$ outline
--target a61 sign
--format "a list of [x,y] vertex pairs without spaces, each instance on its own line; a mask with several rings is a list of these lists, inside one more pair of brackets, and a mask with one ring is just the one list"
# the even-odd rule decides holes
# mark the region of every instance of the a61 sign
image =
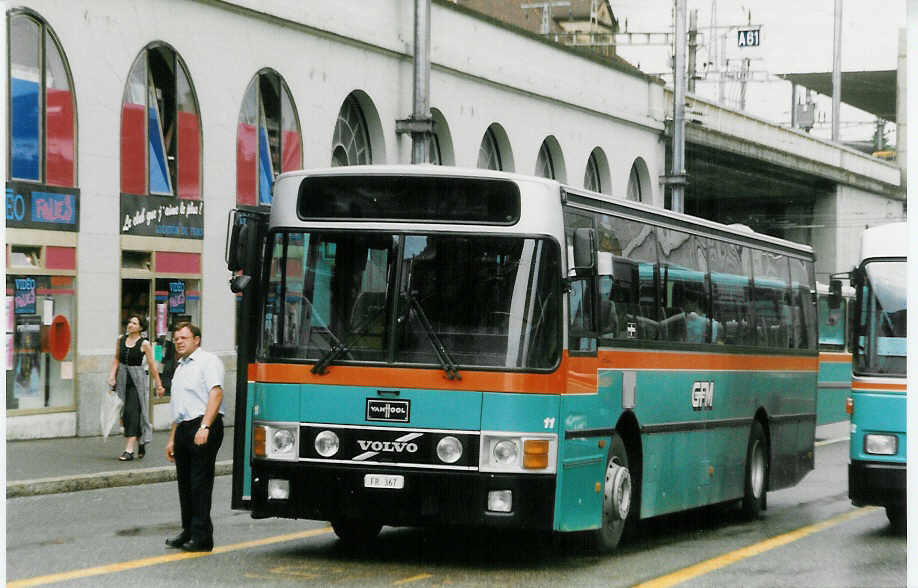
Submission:
[[740,29],[738,32],[738,47],[758,47],[760,44],[760,29]]

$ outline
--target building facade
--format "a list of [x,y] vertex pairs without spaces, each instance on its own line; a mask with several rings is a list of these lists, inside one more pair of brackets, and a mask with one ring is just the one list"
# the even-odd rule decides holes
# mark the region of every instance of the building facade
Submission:
[[[89,2],[30,0],[9,6],[6,15],[6,233],[6,394],[8,439],[99,434],[99,405],[119,337],[131,315],[143,317],[161,371],[172,367],[171,330],[181,320],[202,325],[204,347],[219,354],[227,366],[227,400],[232,413],[235,376],[234,325],[235,299],[228,288],[224,252],[228,212],[235,207],[269,208],[274,177],[285,170],[335,165],[409,163],[411,136],[396,133],[396,121],[411,114],[413,3],[401,0],[366,3],[291,3],[282,1],[96,0]],[[432,162],[467,167],[485,167],[553,177],[565,182],[663,205],[656,178],[664,173],[662,83],[621,62],[566,49],[445,1],[432,6],[431,103],[435,127]],[[151,400],[155,428],[169,427],[168,399]]]

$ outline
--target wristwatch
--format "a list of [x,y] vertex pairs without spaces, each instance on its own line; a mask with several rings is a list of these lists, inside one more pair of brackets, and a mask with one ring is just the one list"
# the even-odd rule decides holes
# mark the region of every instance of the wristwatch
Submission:
[[210,426],[208,425],[203,425],[202,423],[199,430],[209,430]]

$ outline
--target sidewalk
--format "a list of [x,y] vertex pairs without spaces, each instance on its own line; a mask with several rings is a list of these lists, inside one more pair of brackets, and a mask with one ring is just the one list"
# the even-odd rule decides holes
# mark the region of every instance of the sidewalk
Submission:
[[[122,436],[110,436],[106,441],[99,437],[85,437],[15,441],[6,442],[7,466],[7,498],[169,481],[175,480],[174,465],[166,460],[163,450],[168,437],[168,431],[154,432],[153,440],[144,459],[122,462],[117,459],[124,447]],[[226,427],[224,439],[217,457],[217,475],[227,475],[231,473],[234,427]],[[816,427],[816,441],[836,440],[848,437],[849,427],[847,420]]]
[[[164,449],[170,431],[154,431],[152,443],[148,445],[144,459],[122,462],[117,459],[124,449],[124,439],[119,435],[112,435],[105,441],[101,436],[11,441],[6,442],[6,498],[170,481],[175,480],[175,466],[165,458]],[[234,428],[229,426],[224,429],[224,439],[217,456],[216,469],[217,476],[231,474]]]

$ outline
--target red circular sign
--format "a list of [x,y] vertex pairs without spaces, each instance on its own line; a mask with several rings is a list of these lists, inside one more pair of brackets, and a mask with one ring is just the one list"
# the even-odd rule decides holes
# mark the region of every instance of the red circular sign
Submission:
[[52,356],[58,361],[62,360],[68,355],[71,338],[71,332],[68,320],[63,315],[56,315],[53,319],[49,329],[48,338],[48,347]]

